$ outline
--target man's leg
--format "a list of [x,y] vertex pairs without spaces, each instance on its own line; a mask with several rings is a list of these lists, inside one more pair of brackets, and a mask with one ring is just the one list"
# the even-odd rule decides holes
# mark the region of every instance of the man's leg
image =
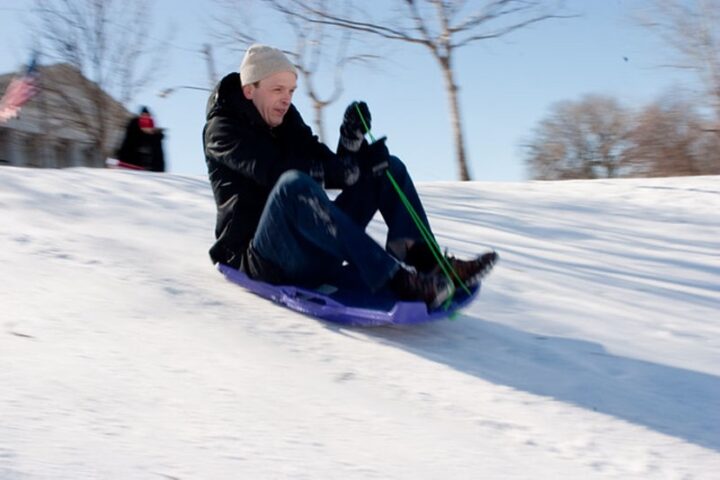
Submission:
[[372,289],[379,289],[395,274],[399,267],[397,261],[389,255],[370,237],[364,232],[364,226],[360,226],[342,210],[330,201],[322,187],[306,174],[296,171],[290,171],[282,175],[270,195],[252,243],[253,251],[266,261],[277,267],[289,282],[301,284],[321,283],[338,270],[344,259],[355,266],[363,280]]
[[[386,175],[363,178],[352,187],[344,190],[334,202],[362,227],[366,227],[376,212],[380,211],[388,228],[386,249],[400,260],[422,272],[429,273],[441,273],[441,269],[431,247],[427,244],[390,180]],[[461,260],[451,256],[445,257],[457,276],[453,275],[457,287],[461,284],[470,286],[476,283],[491,270],[498,259],[497,252],[489,251],[470,260]],[[389,171],[435,242],[427,217],[412,180],[404,163],[392,155],[389,159]]]
[[[345,189],[335,200],[335,204],[357,223],[360,228],[365,228],[372,219],[376,212],[380,211],[388,229],[386,244],[386,249],[399,259],[404,261],[408,249],[411,245],[421,240],[422,236],[418,228],[387,175],[384,174],[376,177],[363,177],[353,186]],[[409,173],[403,162],[392,155],[389,159],[389,171],[423,224],[430,231],[429,223],[426,214]]]

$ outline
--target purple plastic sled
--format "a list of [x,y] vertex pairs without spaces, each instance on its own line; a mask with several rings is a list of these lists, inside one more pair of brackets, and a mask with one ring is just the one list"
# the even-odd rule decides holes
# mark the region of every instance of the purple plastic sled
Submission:
[[218,264],[217,268],[229,280],[262,297],[301,313],[335,323],[359,326],[376,326],[400,324],[417,324],[447,318],[460,309],[466,306],[476,298],[480,290],[480,285],[473,287],[469,295],[461,290],[457,291],[450,305],[429,311],[424,303],[401,301],[396,298],[387,289],[372,293],[364,287],[349,279],[339,279],[338,286],[324,285],[316,289],[305,288],[289,285],[274,285],[250,279],[246,274],[224,264]]

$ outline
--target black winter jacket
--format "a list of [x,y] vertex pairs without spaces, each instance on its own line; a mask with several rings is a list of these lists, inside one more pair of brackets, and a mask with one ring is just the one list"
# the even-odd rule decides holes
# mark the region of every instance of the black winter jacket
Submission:
[[237,268],[241,268],[245,254],[258,226],[259,220],[270,192],[281,174],[289,170],[298,170],[308,173],[316,161],[321,163],[325,173],[325,183],[328,188],[341,188],[343,175],[342,163],[335,153],[319,141],[302,119],[296,108],[292,105],[279,126],[271,129],[264,121],[252,102],[243,96],[239,73],[231,73],[221,80],[209,98],[207,108],[207,120],[203,132],[203,143],[208,172],[217,206],[217,215],[215,232],[216,240],[209,253],[213,263],[224,263]]

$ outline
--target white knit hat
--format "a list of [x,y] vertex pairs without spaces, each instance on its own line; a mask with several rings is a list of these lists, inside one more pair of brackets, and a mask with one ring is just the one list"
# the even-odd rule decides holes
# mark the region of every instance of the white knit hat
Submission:
[[254,44],[248,48],[242,61],[240,68],[240,77],[242,86],[252,84],[279,72],[286,71],[293,73],[297,76],[297,72],[295,67],[281,50],[269,46],[258,44]]

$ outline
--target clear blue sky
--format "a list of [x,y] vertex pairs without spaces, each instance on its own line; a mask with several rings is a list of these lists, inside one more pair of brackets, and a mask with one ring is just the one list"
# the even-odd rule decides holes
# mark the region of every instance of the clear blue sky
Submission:
[[[610,94],[629,106],[643,105],[674,88],[690,84],[678,71],[657,67],[670,59],[666,47],[635,22],[632,16],[648,4],[648,0],[568,0],[567,6],[579,18],[546,21],[501,39],[486,41],[458,51],[456,64],[469,165],[473,180],[520,181],[527,179],[521,143],[532,135],[532,129],[548,112],[552,103],[562,100],[576,100],[588,93]],[[404,159],[417,181],[455,180],[457,176],[445,91],[439,68],[426,49],[405,44],[390,44],[375,50],[386,60],[375,70],[355,68],[348,73],[342,100],[326,109],[325,118],[329,146],[336,147],[337,130],[345,105],[356,98],[368,102],[373,116],[373,131],[376,136],[386,135],[392,152]],[[157,97],[158,90],[179,85],[207,86],[207,67],[199,50],[210,38],[211,15],[214,3],[210,0],[187,2],[150,0],[159,29],[149,34],[161,37],[161,22],[173,22],[175,34],[169,53],[170,66],[158,75],[155,84],[139,95],[128,108],[135,112],[139,105],[148,105],[155,114],[157,124],[167,129],[165,148],[170,172],[188,174],[206,173],[201,143],[206,92],[181,88],[166,98]],[[0,72],[17,71],[28,58],[30,41],[19,18],[32,5],[32,1],[0,0]],[[215,53],[219,75],[238,69],[242,54]],[[301,84],[294,100],[309,125],[314,120]],[[279,34],[262,42],[291,49]],[[388,2],[369,0],[364,5],[380,9]]]

